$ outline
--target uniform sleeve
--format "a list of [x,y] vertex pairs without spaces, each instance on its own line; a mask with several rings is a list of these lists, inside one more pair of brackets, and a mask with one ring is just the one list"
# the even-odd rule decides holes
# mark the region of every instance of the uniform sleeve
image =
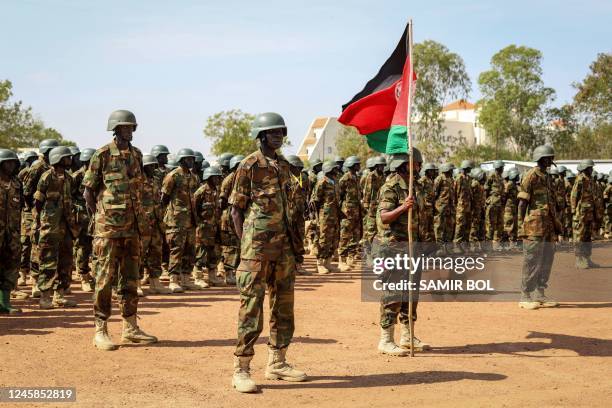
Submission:
[[243,210],[245,210],[249,203],[251,195],[251,179],[250,175],[251,171],[251,167],[244,166],[244,163],[241,163],[236,171],[233,185],[229,199],[229,203],[234,206]]
[[323,185],[324,181],[320,180],[322,181],[317,181],[317,182],[313,191],[312,197],[312,201],[317,204],[323,203],[324,199],[324,192]]
[[34,173],[32,166],[26,173],[24,176],[23,183],[23,192],[24,196],[32,196],[35,192],[38,186],[34,185],[33,186]]
[[90,163],[83,179],[82,184],[85,187],[95,191],[99,189],[102,181],[102,159],[100,154],[97,150],[92,157]]
[[164,178],[162,184],[162,193],[167,196],[171,195],[174,189],[175,185],[175,180],[173,174],[174,173],[168,173]]
[[578,202],[581,195],[582,185],[582,178],[580,177],[575,179],[576,180],[572,188],[571,193],[570,199],[571,201],[572,212],[575,213],[577,209]]
[[521,190],[518,194],[517,198],[522,199],[528,201],[530,200],[532,192],[532,173],[528,173],[526,177],[522,179],[521,186]]
[[398,198],[395,192],[391,187],[387,186],[383,186],[379,193],[379,197],[378,210],[379,212],[383,210],[387,211],[391,211],[395,209],[399,206]]
[[43,202],[46,200],[46,194],[48,189],[49,183],[49,178],[47,173],[44,173],[39,180],[36,191],[34,194],[34,199]]

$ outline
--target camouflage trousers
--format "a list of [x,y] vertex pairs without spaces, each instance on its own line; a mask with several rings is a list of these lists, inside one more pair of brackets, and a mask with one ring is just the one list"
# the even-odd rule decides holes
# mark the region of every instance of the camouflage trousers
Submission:
[[456,214],[455,227],[455,237],[454,242],[458,243],[467,242],[469,241],[469,234],[471,226],[471,217],[470,211],[463,211],[457,210]]
[[453,240],[454,230],[455,224],[455,220],[451,212],[446,213],[436,213],[434,217],[434,230],[436,241],[437,243],[452,242]]
[[612,234],[612,202],[611,204],[607,204],[605,211],[604,220],[604,233],[611,234]]
[[86,225],[82,225],[79,235],[74,242],[74,257],[77,271],[80,275],[84,275],[90,273],[90,260],[92,252],[92,243],[93,239],[89,233]]
[[316,242],[316,255],[318,259],[327,259],[332,257],[334,253],[338,240],[338,226],[335,219],[330,222],[326,222],[319,220],[318,238]]
[[37,278],[37,285],[41,291],[62,289],[66,289],[70,287],[73,262],[72,253],[72,237],[67,225],[65,222],[61,222],[58,226],[52,230],[48,231],[41,231],[38,242],[38,248],[40,256],[39,267],[39,274]]
[[159,278],[162,273],[161,260],[162,262],[162,244],[163,240],[161,232],[157,226],[154,225],[150,227],[150,232],[141,236],[142,250],[142,260],[140,268],[140,278],[144,277],[145,268],[146,269],[149,277],[154,278]]
[[567,206],[564,211],[562,220],[564,232],[563,236],[568,239],[573,237],[573,225],[572,227],[573,219],[571,210],[571,206]]
[[340,231],[339,252],[340,256],[355,256],[359,251],[359,246],[361,231],[361,223],[359,218],[353,219],[345,218],[341,220],[340,227]]
[[522,281],[521,288],[523,293],[530,293],[537,289],[546,289],[550,275],[555,253],[555,245],[552,234],[548,236],[542,237],[530,237],[523,239],[523,251],[524,257],[522,269]]
[[573,238],[576,256],[582,256],[589,257],[591,256],[592,246],[593,218],[591,214],[586,214],[582,215],[578,214],[573,218]]
[[269,324],[270,332],[268,344],[270,348],[279,349],[288,347],[292,339],[294,331],[294,288],[296,268],[292,250],[288,246],[282,252],[280,258],[275,261],[242,259],[237,271],[237,284],[240,294],[240,306],[238,320],[238,339],[235,356],[254,356],[254,346],[263,329],[264,303],[266,288],[269,294],[270,318]]
[[40,257],[38,241],[39,239],[39,231],[36,225],[36,221],[33,221],[30,225],[30,276],[35,280],[37,280],[39,275],[39,261]]
[[501,205],[488,205],[486,208],[485,218],[486,220],[486,239],[490,241],[501,242],[504,230],[503,213],[503,209]]
[[[396,324],[399,316],[399,324],[409,324],[409,302],[403,302],[387,303],[381,302],[380,307],[380,324],[383,329],[385,329]],[[413,301],[412,320],[417,321],[417,311],[418,301]]]
[[375,215],[367,215],[364,220],[363,237],[364,242],[371,243],[373,240],[377,232],[376,219]]
[[195,259],[195,231],[193,227],[185,227],[180,229],[168,229],[166,232],[166,241],[168,242],[169,250],[168,274],[191,274]]
[[139,274],[141,254],[141,242],[138,236],[122,238],[104,238],[96,237],[93,241],[93,268],[96,275],[96,283],[94,297],[94,318],[106,321],[111,316],[112,302],[112,291],[113,281],[117,286],[117,293],[120,313],[124,317],[129,317],[137,313],[138,300],[137,289]]
[[[222,259],[224,267],[226,270],[236,271],[237,268],[240,262],[240,241],[237,236],[233,230],[221,229],[221,243]],[[233,224],[231,226],[233,229]]]
[[218,255],[219,250],[217,245],[202,245],[198,244],[196,247],[196,259],[195,263],[197,267],[201,270],[207,268],[212,271],[215,271],[220,259]]
[[513,206],[511,207],[506,207],[504,211],[504,227],[505,239],[513,242],[518,240],[518,211],[517,207]]
[[471,217],[470,238],[471,243],[472,242],[484,241],[484,218],[479,215],[476,217],[474,213]]
[[316,244],[318,236],[318,225],[316,220],[310,220],[306,223],[305,228],[305,236],[308,240],[310,246],[311,245],[316,246]]
[[0,259],[2,260],[0,263],[0,290],[5,291],[10,291],[15,289],[17,283],[19,262],[20,262],[19,241],[18,233],[16,232],[11,234],[7,233],[0,237]]
[[32,212],[30,211],[23,210],[21,216],[21,224],[20,239],[21,247],[20,262],[20,266],[19,271],[28,275],[30,271],[31,249],[32,245],[31,238],[31,228],[33,221]]

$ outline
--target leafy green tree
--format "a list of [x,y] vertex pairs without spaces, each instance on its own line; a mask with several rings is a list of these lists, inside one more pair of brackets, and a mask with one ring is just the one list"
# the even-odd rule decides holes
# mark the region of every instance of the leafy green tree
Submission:
[[491,69],[480,74],[478,81],[482,97],[477,104],[480,109],[479,116],[479,121],[496,146],[503,146],[509,143],[516,147],[520,154],[524,155],[545,141],[547,121],[546,106],[554,97],[555,93],[553,89],[545,87],[543,83],[541,61],[542,55],[539,50],[523,46],[510,45],[496,53],[491,60]]
[[590,66],[590,73],[584,78],[582,82],[573,84],[577,91],[574,97],[574,104],[578,112],[584,115],[586,120],[592,124],[601,124],[605,122],[612,123],[612,53],[600,53],[597,58]]
[[574,155],[576,148],[576,138],[579,128],[576,118],[574,105],[570,104],[566,104],[558,108],[552,108],[548,110],[549,121],[549,125],[547,129],[548,134],[547,139],[554,146],[556,157],[560,159],[570,159]]
[[236,154],[248,155],[257,149],[256,141],[250,138],[250,132],[251,124],[254,119],[254,114],[245,113],[238,109],[220,112],[208,117],[204,131],[204,136],[213,140],[211,152],[217,156],[225,152],[230,152]]
[[[454,99],[466,99],[471,89],[471,82],[463,60],[459,55],[450,51],[446,46],[431,40],[427,40],[423,42],[415,44],[413,49],[414,67],[418,77],[414,98],[413,106],[416,123],[414,127],[416,139],[420,141],[422,149],[436,151],[440,149],[435,146],[441,144],[444,130],[444,123],[441,117],[443,107]],[[433,146],[427,147],[430,143]]]
[[499,159],[504,160],[515,160],[520,161],[529,160],[527,156],[505,149],[500,149],[490,145],[482,145],[470,146],[464,145],[455,150],[448,160],[458,165],[464,160],[468,159],[473,160],[477,163],[481,163],[487,161]]
[[354,127],[349,127],[343,126],[336,139],[336,149],[339,155],[344,157],[353,156],[358,156],[364,165],[367,158],[378,154],[369,147],[364,136],[360,135]]

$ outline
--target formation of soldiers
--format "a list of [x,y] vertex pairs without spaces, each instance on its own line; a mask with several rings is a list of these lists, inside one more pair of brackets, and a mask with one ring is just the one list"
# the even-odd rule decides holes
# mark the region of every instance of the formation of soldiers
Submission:
[[[113,297],[118,301],[123,319],[122,341],[153,343],[158,339],[142,330],[137,323],[138,298],[146,293],[167,294],[235,284],[241,298],[232,384],[241,393],[257,390],[249,371],[255,343],[263,328],[263,301],[267,288],[271,298],[269,354],[266,377],[302,382],[307,376],[286,363],[285,356],[293,334],[293,295],[295,274],[309,274],[302,266],[306,250],[316,257],[318,275],[350,270],[371,250],[372,242],[393,243],[408,241],[408,209],[412,208],[412,241],[433,244],[427,247],[438,256],[457,256],[486,250],[508,251],[524,249],[522,308],[530,309],[557,305],[544,294],[554,255],[554,242],[574,243],[577,268],[597,267],[591,259],[591,240],[612,236],[612,176],[595,172],[592,160],[582,160],[577,175],[562,166],[554,167],[554,151],[549,145],[535,148],[533,160],[538,165],[524,174],[497,159],[488,173],[471,160],[464,160],[457,169],[452,163],[424,163],[418,149],[402,155],[369,157],[363,166],[357,155],[328,161],[313,160],[308,171],[299,157],[276,154],[288,132],[282,117],[274,112],[258,115],[250,132],[259,149],[246,157],[228,153],[218,156],[218,165],[210,165],[201,153],[185,147],[174,154],[160,144],[144,155],[131,142],[138,125],[133,113],[121,109],[110,114],[107,130],[113,133],[112,142],[96,150],[61,146],[54,140],[41,141],[38,153],[18,154],[2,148],[0,154],[0,312],[20,314],[11,304],[11,298],[38,297],[40,309],[75,307],[77,302],[69,298],[73,272],[79,278],[82,291],[94,293],[95,347],[102,350],[116,350],[107,328]],[[410,341],[409,320],[416,321],[416,304],[409,318],[407,303],[383,296],[381,307],[381,335],[378,351],[392,355],[406,355]],[[392,339],[397,318],[402,326],[399,346]],[[428,345],[412,335],[416,350],[426,350]],[[31,293],[18,291],[30,281]],[[409,180],[411,158],[415,178]]]

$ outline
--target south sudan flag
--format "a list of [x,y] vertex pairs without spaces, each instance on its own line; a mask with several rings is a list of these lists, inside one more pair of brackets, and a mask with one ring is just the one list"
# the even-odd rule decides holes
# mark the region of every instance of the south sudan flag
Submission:
[[409,59],[407,35],[409,30],[407,26],[394,51],[380,69],[376,76],[369,81],[361,91],[342,107],[343,112],[338,120],[342,124],[355,127],[361,135],[365,136],[370,147],[378,152],[390,154],[407,152],[407,129],[408,123],[407,112],[414,88],[416,77]]

